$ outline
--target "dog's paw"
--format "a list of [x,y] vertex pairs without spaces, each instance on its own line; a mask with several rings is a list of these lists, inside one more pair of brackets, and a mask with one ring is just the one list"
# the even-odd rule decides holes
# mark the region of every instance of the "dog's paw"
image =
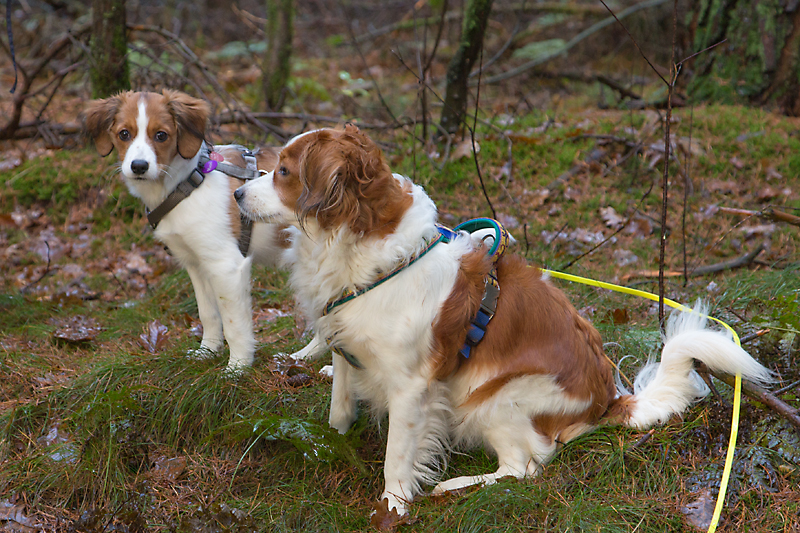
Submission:
[[229,377],[234,378],[238,378],[246,371],[250,368],[250,365],[235,361],[231,360],[228,364],[224,370],[224,374]]
[[319,374],[325,377],[330,378],[332,379],[334,374],[334,369],[333,365],[324,365],[319,372]]
[[203,360],[212,358],[218,355],[216,351],[201,345],[200,347],[195,349],[191,349],[187,351],[186,355],[189,359],[198,360]]

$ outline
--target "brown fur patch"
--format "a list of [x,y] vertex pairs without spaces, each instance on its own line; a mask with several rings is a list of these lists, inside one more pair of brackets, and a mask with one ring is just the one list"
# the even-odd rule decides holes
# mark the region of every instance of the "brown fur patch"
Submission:
[[626,424],[630,419],[632,414],[636,407],[636,398],[630,394],[614,399],[611,403],[602,421],[603,423],[616,425],[621,424]]
[[434,322],[433,331],[433,348],[431,358],[434,379],[443,380],[456,371],[462,359],[458,351],[463,345],[472,320],[477,313],[484,293],[485,279],[491,268],[491,261],[484,249],[481,248],[463,256],[453,289],[441,308]]
[[301,219],[314,216],[323,229],[345,226],[357,234],[381,237],[391,234],[413,201],[410,190],[394,178],[379,147],[354,126],[348,125],[342,130],[322,130],[308,134],[292,143],[281,151],[279,162],[274,173],[275,187],[284,205],[296,210]]
[[[511,380],[526,375],[542,374],[552,376],[563,389],[565,394],[577,400],[592,400],[586,413],[574,415],[564,422],[564,427],[579,422],[596,423],[614,397],[615,391],[611,367],[604,355],[599,334],[588,322],[579,315],[562,291],[541,279],[541,270],[530,268],[522,258],[507,254],[498,261],[498,274],[500,290],[496,313],[481,344],[473,349],[471,357],[464,362],[460,372],[485,373],[496,376],[474,391],[464,405],[476,405],[488,399]],[[547,430],[557,434],[558,427],[542,419],[541,424],[552,426]]]
[[[138,134],[137,120],[139,112],[139,103],[144,101],[148,118],[147,140],[156,154],[159,165],[168,165],[177,153],[188,159],[195,155],[203,142],[207,120],[210,110],[206,102],[177,91],[165,90],[161,93],[127,91],[110,98],[90,102],[85,110],[87,132],[92,136],[99,153],[105,157],[116,147],[120,161],[124,158],[128,147]],[[121,139],[120,134],[125,129],[129,134],[129,139]],[[156,137],[160,131],[168,135],[163,141]]]

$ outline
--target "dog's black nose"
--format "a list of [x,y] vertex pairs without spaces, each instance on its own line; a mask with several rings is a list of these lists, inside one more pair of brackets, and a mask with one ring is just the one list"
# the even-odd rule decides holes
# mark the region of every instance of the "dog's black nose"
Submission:
[[244,190],[243,192],[242,188],[237,188],[234,192],[234,197],[237,202],[241,200],[242,199],[244,195]]
[[131,162],[131,170],[134,174],[138,175],[142,175],[149,169],[149,164],[146,160],[138,159]]

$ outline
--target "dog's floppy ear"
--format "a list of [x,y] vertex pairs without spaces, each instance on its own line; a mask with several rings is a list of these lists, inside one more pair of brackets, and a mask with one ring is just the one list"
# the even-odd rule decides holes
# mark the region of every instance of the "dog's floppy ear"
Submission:
[[336,131],[330,134],[331,139],[325,139],[327,132],[320,132],[318,142],[312,143],[302,158],[300,166],[304,191],[299,200],[299,210],[302,218],[313,212],[323,228],[345,224],[355,233],[364,235],[383,228],[388,230],[390,226],[410,202],[411,198],[401,198],[396,194],[401,187],[394,178],[378,146],[354,126],[348,125],[344,131]]
[[104,157],[110,154],[114,147],[110,129],[121,104],[121,99],[118,95],[110,98],[95,100],[89,103],[85,111],[85,127],[87,132],[92,138],[96,148],[100,155]]
[[177,91],[165,90],[162,93],[166,100],[169,109],[175,121],[177,128],[177,146],[178,152],[183,158],[188,159],[194,156],[199,150],[204,140],[206,125],[210,112],[210,107],[204,100],[198,99]]

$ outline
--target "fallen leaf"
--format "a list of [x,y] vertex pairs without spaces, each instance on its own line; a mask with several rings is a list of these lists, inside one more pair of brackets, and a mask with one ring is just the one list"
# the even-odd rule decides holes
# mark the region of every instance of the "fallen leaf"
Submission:
[[92,341],[103,329],[93,318],[80,315],[76,315],[68,319],[54,320],[53,322],[58,326],[56,330],[53,334],[56,339],[74,343],[79,343]]
[[168,329],[165,325],[161,324],[157,319],[148,323],[145,327],[145,332],[139,335],[139,339],[140,345],[151,353],[154,354],[161,350],[167,339]]
[[760,225],[744,227],[740,228],[740,230],[744,235],[746,239],[750,239],[754,237],[767,237],[771,235],[776,229],[776,224],[762,224]]
[[178,480],[185,470],[187,465],[187,459],[184,457],[168,457],[163,455],[156,458],[151,472],[154,476],[163,480],[174,482]]
[[711,192],[719,192],[725,194],[733,194],[739,192],[739,185],[735,182],[730,180],[724,181],[715,179],[710,181],[707,185],[707,189]]
[[732,156],[729,161],[736,169],[740,170],[744,168],[745,164],[742,160],[735,156]]
[[625,249],[615,249],[612,255],[614,260],[618,267],[623,267],[631,265],[636,263],[639,259],[637,255],[630,251]]
[[12,504],[9,500],[0,501],[0,521],[14,522],[7,526],[9,531],[35,531],[39,523],[24,514],[24,505],[20,504]]
[[621,309],[617,308],[619,309],[614,309],[611,313],[611,318],[614,325],[619,325],[629,323],[630,319],[627,309]]
[[255,318],[256,322],[260,322],[271,323],[282,317],[291,316],[283,310],[276,308],[266,308],[262,309],[256,313]]
[[771,166],[766,169],[766,176],[768,180],[777,179],[779,179],[777,180],[783,179],[783,175],[774,168],[774,167]]
[[622,225],[626,220],[618,214],[615,209],[611,206],[606,207],[601,207],[599,210],[600,215],[606,226],[610,228],[615,229]]
[[699,530],[704,531],[708,530],[712,519],[715,506],[715,501],[708,490],[704,489],[695,501],[688,504],[680,509],[685,516],[690,524]]
[[[451,152],[450,160],[455,161],[467,157],[472,157],[473,147],[472,138],[466,138],[461,142],[455,145],[455,146]],[[475,142],[474,145],[475,149],[475,153],[480,153],[480,146],[478,142]]]
[[758,201],[767,201],[772,199],[780,195],[780,191],[772,187],[768,186],[761,189],[757,192],[756,197]]
[[373,502],[372,505],[374,512],[370,518],[370,524],[374,527],[382,531],[395,531],[401,525],[407,523],[408,519],[408,515],[400,516],[395,509],[388,510],[388,499],[385,498],[378,502]]

